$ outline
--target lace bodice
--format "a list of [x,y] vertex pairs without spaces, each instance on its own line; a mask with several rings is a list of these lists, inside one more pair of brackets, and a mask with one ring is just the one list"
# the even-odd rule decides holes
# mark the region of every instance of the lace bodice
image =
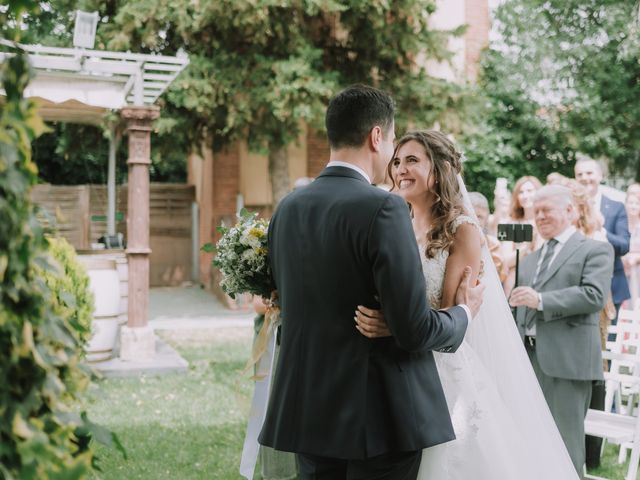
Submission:
[[[420,245],[419,248],[423,271],[426,281],[426,287],[427,295],[431,308],[435,309],[440,308],[441,304],[446,265],[449,255],[449,250],[440,250],[436,252],[433,258],[426,258],[424,245]],[[454,223],[454,233],[461,224],[468,223],[480,228],[471,217],[464,215],[457,217]]]

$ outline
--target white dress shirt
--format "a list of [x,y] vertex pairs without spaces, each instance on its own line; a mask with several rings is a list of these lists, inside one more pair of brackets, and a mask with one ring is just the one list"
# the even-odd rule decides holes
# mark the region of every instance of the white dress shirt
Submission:
[[[557,257],[559,253],[572,235],[576,232],[576,226],[571,225],[557,236],[553,237],[558,243],[555,248],[554,253],[547,266],[547,271],[550,269],[553,262]],[[537,264],[533,283],[537,280],[537,276],[548,247],[548,240],[542,246],[539,258]],[[526,330],[525,334],[528,336],[535,336],[536,332],[535,322],[532,327]],[[543,310],[543,305],[541,293],[538,292],[538,298],[539,302],[537,308],[538,312]]]
[[602,199],[602,193],[600,189],[598,189],[596,194],[593,198],[592,201],[592,205],[594,209],[595,212],[600,212]]
[[357,172],[364,177],[367,182],[371,184],[371,180],[368,174],[364,170],[357,166],[353,164],[348,162],[336,161],[330,161],[327,165],[327,167],[342,167],[349,168]]

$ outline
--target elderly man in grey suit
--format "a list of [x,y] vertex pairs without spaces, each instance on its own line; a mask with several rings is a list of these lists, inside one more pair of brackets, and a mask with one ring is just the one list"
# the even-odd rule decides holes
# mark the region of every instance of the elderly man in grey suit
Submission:
[[519,278],[519,287],[513,290],[510,299],[511,305],[517,307],[516,321],[535,372],[549,406],[578,474],[582,476],[585,460],[584,421],[590,402],[592,381],[603,380],[601,348],[599,329],[599,314],[609,294],[613,267],[613,248],[608,243],[587,238],[572,225],[575,215],[571,192],[568,188],[556,185],[542,187],[536,194],[534,205],[536,226],[540,234],[546,241],[540,249],[525,258],[522,263]]

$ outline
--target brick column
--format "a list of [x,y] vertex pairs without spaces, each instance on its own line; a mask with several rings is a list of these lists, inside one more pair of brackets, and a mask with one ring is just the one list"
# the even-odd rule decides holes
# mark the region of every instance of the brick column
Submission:
[[155,107],[126,107],[120,113],[127,123],[127,132],[129,136],[128,151],[128,174],[127,253],[129,268],[128,322],[121,330],[121,345],[120,356],[122,360],[140,360],[151,359],[155,354],[155,337],[152,330],[148,325],[149,285],[149,256],[151,252],[149,245],[149,177],[151,124],[159,115],[159,109]]
[[475,83],[479,72],[479,63],[482,51],[489,43],[489,32],[491,27],[488,0],[467,0],[465,3],[465,22],[468,26],[464,36],[465,42],[465,72],[468,80]]
[[330,151],[325,133],[314,130],[310,128],[307,135],[307,175],[310,177],[315,178],[324,168],[329,161]]

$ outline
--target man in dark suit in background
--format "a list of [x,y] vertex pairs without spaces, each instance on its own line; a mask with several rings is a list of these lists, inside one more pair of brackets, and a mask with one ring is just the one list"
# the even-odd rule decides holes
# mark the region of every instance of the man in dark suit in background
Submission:
[[[470,317],[479,311],[483,286],[470,287],[468,267],[455,298],[460,305],[441,311],[429,309],[420,259],[406,203],[400,197],[370,185],[384,180],[384,172],[394,150],[394,103],[385,92],[358,84],[343,91],[331,101],[325,117],[331,153],[329,165],[312,184],[283,198],[269,225],[269,248],[273,274],[279,294],[282,320],[281,348],[266,419],[259,442],[280,450],[296,452],[302,479],[416,479],[423,449],[455,438],[432,351],[455,351],[461,343]],[[381,308],[393,337],[369,339],[358,333],[353,318],[358,305]]]
[[630,293],[622,262],[621,257],[628,253],[630,244],[630,236],[626,211],[623,203],[614,200],[603,194],[600,187],[603,177],[602,165],[595,160],[583,155],[578,155],[575,166],[575,179],[585,187],[592,200],[595,211],[601,213],[603,218],[603,227],[606,232],[607,239],[614,249],[615,256],[614,261],[614,273],[611,286],[613,302],[618,312],[621,303],[630,298]]
[[[600,187],[603,177],[603,170],[600,162],[578,153],[574,170],[576,180],[583,185],[592,199],[595,212],[601,212],[603,224],[607,239],[614,249],[614,269],[611,287],[612,299],[616,309],[616,318],[611,321],[614,326],[617,322],[617,317],[621,304],[631,296],[621,257],[628,253],[630,245],[630,236],[626,211],[624,204],[616,201],[603,194]],[[595,437],[587,437],[587,458],[586,463],[588,468],[597,468],[600,464],[600,456],[602,439]],[[604,384],[594,384],[591,408],[604,410],[605,393]],[[616,339],[613,335],[608,340]]]

